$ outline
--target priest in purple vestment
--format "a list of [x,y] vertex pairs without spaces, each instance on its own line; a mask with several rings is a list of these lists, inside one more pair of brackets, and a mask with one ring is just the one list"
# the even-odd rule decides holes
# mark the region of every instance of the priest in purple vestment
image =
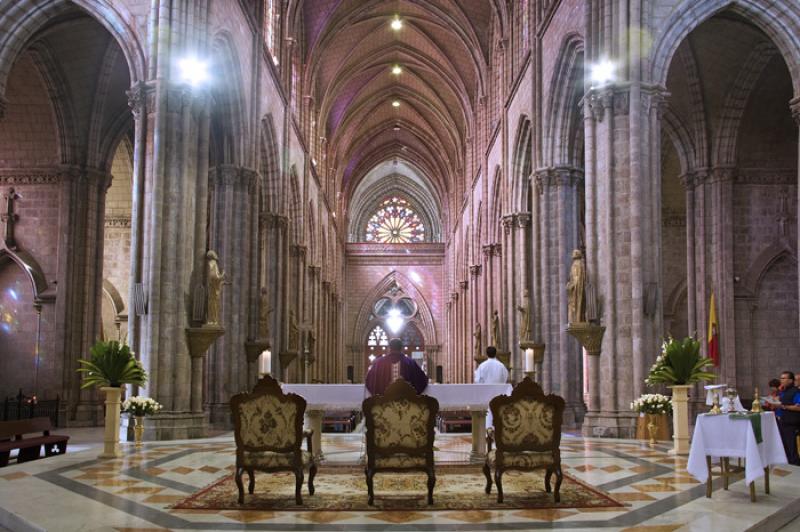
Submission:
[[398,338],[392,338],[389,343],[389,352],[375,360],[368,372],[366,378],[366,386],[371,395],[382,395],[389,384],[398,378],[402,378],[411,384],[420,395],[428,385],[428,377],[412,358],[406,356],[403,352],[403,342]]

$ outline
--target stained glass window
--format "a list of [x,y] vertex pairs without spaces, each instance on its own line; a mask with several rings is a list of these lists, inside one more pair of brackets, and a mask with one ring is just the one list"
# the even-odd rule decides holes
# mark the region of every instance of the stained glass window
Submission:
[[411,209],[409,204],[406,200],[396,197],[391,197],[382,202],[379,209],[368,221],[366,231],[366,241],[381,243],[400,243],[423,242],[425,234],[424,226],[417,214]]
[[376,326],[370,333],[367,344],[370,346],[388,346],[388,338],[385,332],[381,326]]

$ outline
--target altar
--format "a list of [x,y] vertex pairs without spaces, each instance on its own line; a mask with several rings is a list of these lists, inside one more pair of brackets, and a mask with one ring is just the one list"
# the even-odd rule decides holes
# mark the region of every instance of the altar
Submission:
[[[472,418],[472,444],[471,461],[482,462],[486,454],[485,426],[487,409],[491,399],[499,395],[510,394],[512,390],[511,384],[429,384],[423,394],[438,399],[440,411],[455,410],[469,410]],[[312,438],[314,455],[318,458],[325,456],[321,447],[322,421],[325,411],[345,411],[360,410],[363,400],[370,395],[363,384],[282,384],[283,393],[294,393],[304,398],[307,402],[306,413],[306,425],[314,431]]]

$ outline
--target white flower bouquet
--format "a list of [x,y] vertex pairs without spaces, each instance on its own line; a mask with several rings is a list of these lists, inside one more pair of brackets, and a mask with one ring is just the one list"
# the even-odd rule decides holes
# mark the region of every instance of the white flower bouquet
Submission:
[[630,403],[631,410],[641,414],[672,414],[672,407],[671,398],[661,394],[644,394]]
[[125,400],[122,404],[122,411],[130,414],[134,416],[140,416],[153,415],[162,409],[162,405],[153,399],[148,397],[134,396]]

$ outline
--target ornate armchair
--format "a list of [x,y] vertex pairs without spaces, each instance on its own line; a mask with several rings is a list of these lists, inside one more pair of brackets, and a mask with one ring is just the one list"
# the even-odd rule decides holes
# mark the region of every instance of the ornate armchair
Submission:
[[[251,495],[254,491],[254,470],[267,472],[284,471],[294,471],[296,479],[295,499],[298,505],[302,504],[301,492],[305,469],[309,469],[308,489],[310,494],[314,494],[313,480],[317,469],[312,457],[312,435],[310,431],[303,431],[303,418],[307,401],[295,394],[284,394],[276,380],[267,375],[257,383],[252,393],[237,394],[231,398],[230,404],[235,425],[236,459],[235,479],[238,489],[238,504],[244,504],[244,493],[242,475],[244,471],[248,471],[249,481],[248,491]],[[307,441],[307,452],[301,449],[303,435]]]
[[[511,396],[503,395],[493,398],[490,403],[490,408],[494,418],[494,430],[487,431],[487,458],[483,469],[487,482],[485,490],[488,495],[491,491],[492,482],[491,471],[494,467],[494,477],[498,492],[497,503],[503,503],[502,476],[506,470],[524,470],[545,469],[545,490],[551,492],[551,476],[555,472],[556,480],[554,495],[555,502],[561,501],[559,492],[562,479],[559,444],[560,445],[562,419],[565,406],[563,398],[552,394],[545,396],[540,386],[529,378],[525,378],[513,390]],[[496,443],[496,450],[492,449],[492,442]]]
[[364,400],[362,407],[366,425],[366,440],[367,462],[365,470],[370,505],[374,504],[373,477],[377,471],[401,471],[419,470],[427,472],[428,504],[433,504],[433,492],[436,481],[434,467],[434,425],[439,406],[438,401],[434,398],[417,394],[415,389],[403,379],[398,379],[387,388],[384,395],[376,395]]

